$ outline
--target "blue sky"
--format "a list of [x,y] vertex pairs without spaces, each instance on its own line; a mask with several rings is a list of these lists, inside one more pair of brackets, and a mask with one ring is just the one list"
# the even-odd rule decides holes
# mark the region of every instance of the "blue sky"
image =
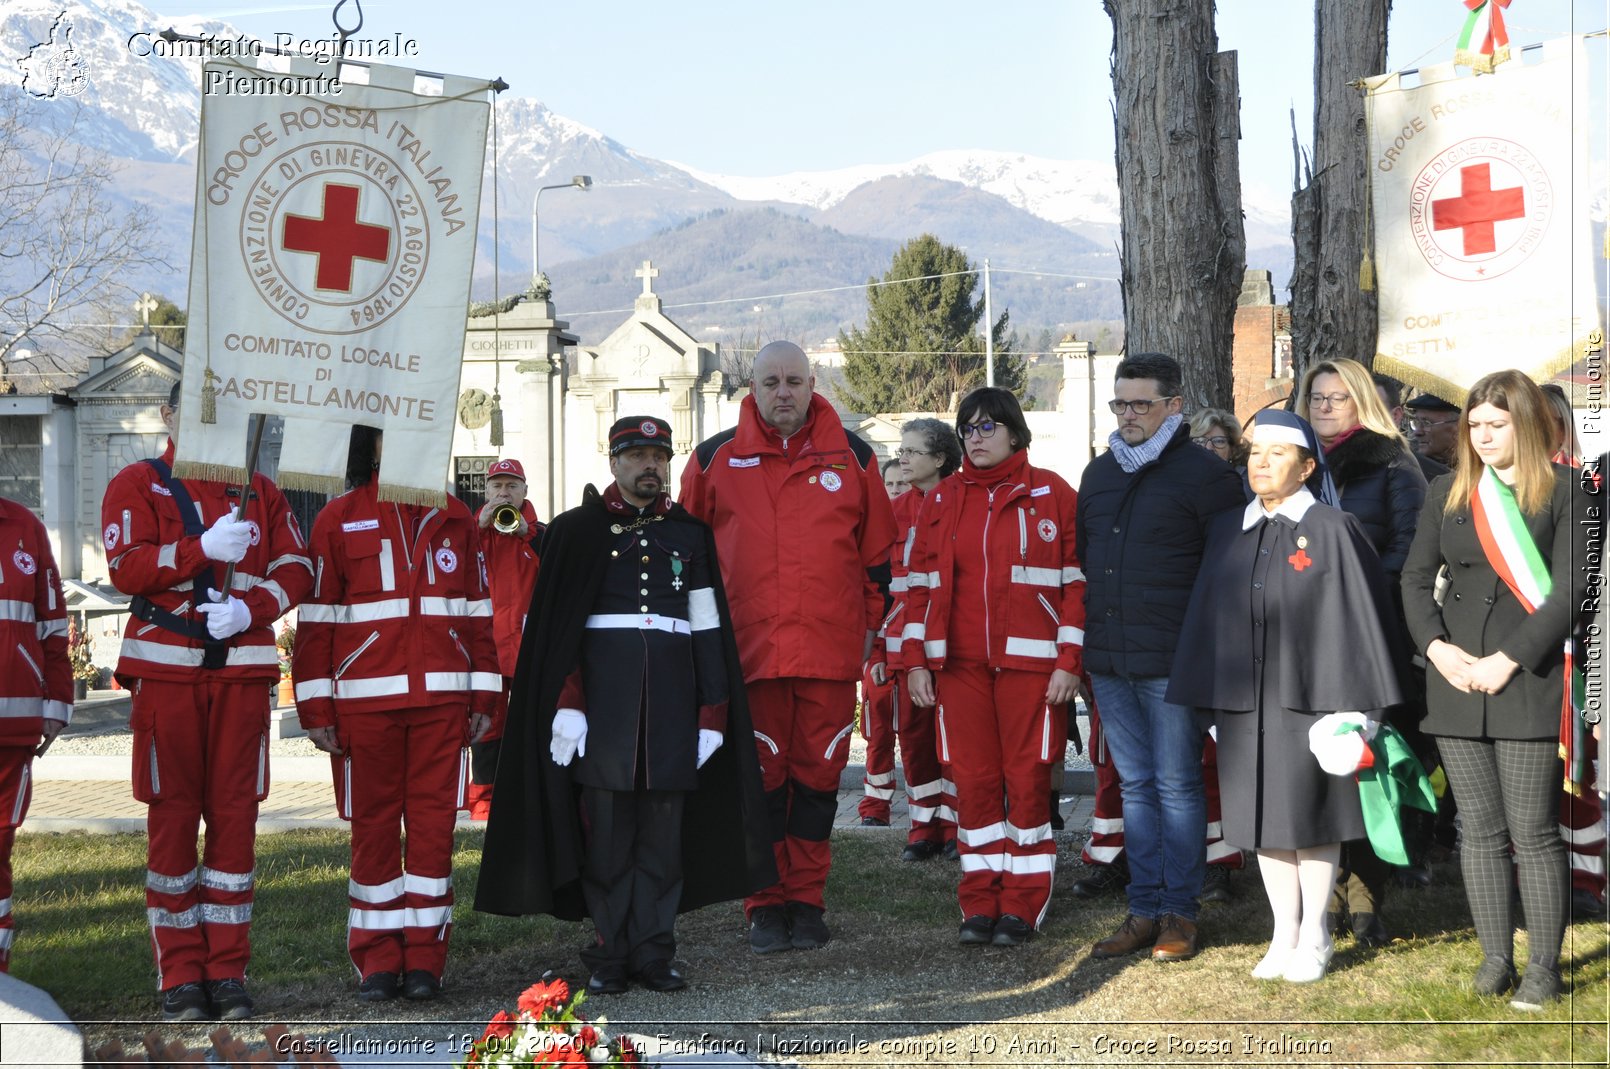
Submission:
[[[1099,0],[823,0],[794,4],[731,0],[525,2],[478,0],[446,8],[437,0],[363,0],[364,38],[400,34],[420,41],[419,67],[507,79],[513,94],[540,99],[556,112],[599,130],[640,152],[712,172],[753,176],[902,161],[940,149],[996,149],[1062,159],[1112,159],[1109,62],[1112,32]],[[1291,188],[1291,108],[1304,142],[1311,140],[1312,4],[1304,1],[1220,0],[1218,18],[1219,47],[1239,51],[1243,113],[1242,170],[1246,182],[1279,191]],[[1465,13],[1460,0],[1396,0],[1390,31],[1389,65],[1395,69],[1447,60]],[[1606,28],[1610,0],[1513,0],[1507,18],[1516,44]],[[332,4],[280,4],[256,0],[207,2],[204,13],[260,35],[328,36]],[[1604,100],[1606,47],[1603,38],[1590,45],[1598,99]]]

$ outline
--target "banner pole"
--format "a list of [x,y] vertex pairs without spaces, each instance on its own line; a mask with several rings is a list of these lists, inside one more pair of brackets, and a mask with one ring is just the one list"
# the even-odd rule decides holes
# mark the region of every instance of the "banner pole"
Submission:
[[[267,418],[266,413],[256,413],[255,418],[256,422],[252,434],[247,460],[245,480],[234,517],[235,523],[244,520],[258,464],[258,458]],[[227,567],[221,588],[225,598],[230,597],[236,564],[232,561]]]

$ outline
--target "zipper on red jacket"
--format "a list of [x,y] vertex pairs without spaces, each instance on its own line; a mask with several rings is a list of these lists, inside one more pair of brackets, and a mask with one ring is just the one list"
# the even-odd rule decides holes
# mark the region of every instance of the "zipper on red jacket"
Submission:
[[36,679],[37,684],[40,689],[41,695],[45,694],[47,689],[45,677],[41,669],[22,644],[18,643],[16,647],[19,653],[32,671]]
[[993,502],[995,494],[1002,487],[996,486],[988,491],[986,516],[981,545],[984,562],[984,617],[986,636],[986,664],[993,651],[990,630],[990,618],[989,545],[988,538],[993,515]]

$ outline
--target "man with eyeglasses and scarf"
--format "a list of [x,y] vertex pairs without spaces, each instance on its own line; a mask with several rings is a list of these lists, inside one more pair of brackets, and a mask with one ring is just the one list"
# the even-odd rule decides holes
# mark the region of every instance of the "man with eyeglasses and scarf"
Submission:
[[1182,372],[1174,358],[1145,352],[1127,358],[1118,365],[1111,408],[1119,422],[1106,452],[1086,466],[1078,493],[1077,552],[1087,576],[1084,665],[1090,676],[1106,745],[1119,774],[1123,798],[1125,845],[1130,872],[1128,916],[1115,934],[1095,944],[1091,956],[1112,959],[1150,947],[1154,961],[1185,960],[1198,952],[1196,919],[1205,872],[1206,805],[1201,772],[1202,736],[1193,710],[1164,701],[1179,630],[1201,560],[1206,527],[1213,515],[1245,504],[1241,480],[1223,459],[1193,444],[1182,411]]

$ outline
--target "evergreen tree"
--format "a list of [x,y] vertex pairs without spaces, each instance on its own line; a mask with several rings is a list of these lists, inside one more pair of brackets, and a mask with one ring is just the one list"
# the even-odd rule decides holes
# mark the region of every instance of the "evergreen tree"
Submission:
[[[931,234],[923,234],[898,249],[883,280],[869,279],[867,324],[838,335],[845,360],[840,399],[850,409],[861,412],[947,412],[969,390],[985,384],[984,342],[978,331],[984,312],[978,274],[961,249],[943,243]],[[992,327],[996,384],[1021,395],[1025,381],[1023,360],[1015,355],[1016,336],[1008,330],[1008,313],[1003,311]]]

